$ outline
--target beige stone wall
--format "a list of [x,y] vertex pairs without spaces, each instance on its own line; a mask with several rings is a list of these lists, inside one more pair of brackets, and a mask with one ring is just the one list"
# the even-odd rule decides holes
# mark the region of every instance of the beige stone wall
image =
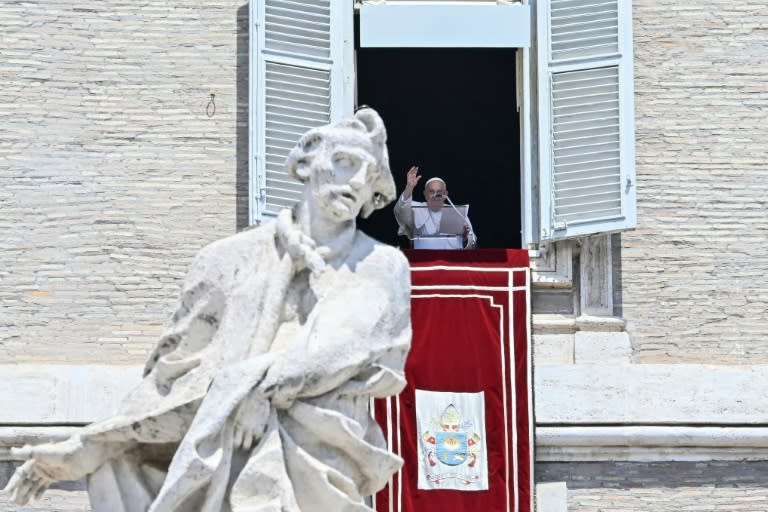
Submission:
[[[196,251],[212,240],[235,232],[245,221],[247,161],[247,1],[148,0],[143,2],[109,0],[64,2],[0,2],[0,280],[0,362],[140,363],[144,360],[175,300],[181,279]],[[205,112],[211,93],[215,94],[216,113],[210,118]]]
[[632,337],[635,362],[704,362],[716,364],[755,364],[768,362],[768,243],[768,181],[765,174],[768,164],[768,124],[765,119],[768,102],[768,46],[765,28],[768,24],[768,8],[763,0],[717,0],[701,3],[672,0],[635,0],[633,9],[638,207],[638,230],[622,235],[621,262],[622,310]]
[[[196,250],[211,240],[232,233],[245,222],[247,27],[245,2],[134,2],[114,1],[0,3],[0,113],[3,131],[0,151],[0,362],[140,363],[156,337],[177,293],[179,281]],[[620,312],[628,321],[635,362],[699,362],[732,364],[768,362],[768,299],[764,276],[768,270],[765,163],[764,148],[768,133],[763,117],[768,98],[765,26],[768,13],[760,0],[717,0],[704,6],[669,0],[634,0],[635,75],[639,228],[621,236]],[[209,118],[205,112],[210,93],[215,93],[216,114]]]

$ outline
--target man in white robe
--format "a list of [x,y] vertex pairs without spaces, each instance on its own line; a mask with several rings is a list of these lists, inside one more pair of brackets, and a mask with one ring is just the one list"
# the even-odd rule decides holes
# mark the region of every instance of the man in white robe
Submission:
[[[434,235],[440,233],[444,204],[448,197],[447,185],[444,180],[438,177],[431,178],[425,182],[424,194],[425,202],[414,201],[412,197],[415,187],[422,177],[417,166],[413,166],[408,172],[406,178],[406,187],[395,203],[394,214],[399,227],[397,234],[407,236],[410,240],[420,235]],[[477,238],[471,226],[471,221],[467,218],[468,223],[464,225],[463,240],[463,249],[475,248],[477,244]],[[416,205],[420,208],[412,208]]]
[[129,395],[115,417],[87,426],[66,441],[11,450],[16,456],[27,459],[10,480],[5,490],[19,505],[41,495],[52,482],[86,477],[93,512],[358,512],[370,510],[364,498],[382,487],[403,461],[387,450],[385,441],[369,410],[370,398],[394,395],[405,386],[403,367],[410,344],[410,277],[407,259],[397,250],[373,240],[355,228],[357,214],[366,216],[395,199],[394,183],[389,169],[384,125],[376,112],[366,108],[342,123],[309,131],[290,154],[285,169],[305,184],[303,199],[293,210],[283,210],[275,222],[217,241],[200,251],[184,283],[177,308],[148,362],[142,383]]

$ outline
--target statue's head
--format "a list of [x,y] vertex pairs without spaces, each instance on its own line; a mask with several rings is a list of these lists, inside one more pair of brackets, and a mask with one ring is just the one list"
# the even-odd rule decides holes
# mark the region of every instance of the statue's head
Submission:
[[340,221],[352,220],[359,214],[366,218],[375,210],[383,207],[396,197],[395,185],[389,166],[385,127],[382,120],[376,111],[370,108],[364,108],[357,111],[355,115],[334,125],[327,125],[308,131],[291,151],[287,159],[285,168],[288,173],[309,187],[312,200],[330,215]]

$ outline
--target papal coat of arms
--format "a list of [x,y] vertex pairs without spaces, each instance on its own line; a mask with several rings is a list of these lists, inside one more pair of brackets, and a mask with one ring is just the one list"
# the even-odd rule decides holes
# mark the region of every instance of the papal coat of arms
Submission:
[[[485,450],[483,445],[484,427],[477,428],[477,421],[484,418],[482,393],[477,394],[451,394],[455,395],[469,395],[470,399],[453,400],[443,407],[438,416],[424,417],[419,421],[421,454],[420,466],[420,480],[425,479],[429,484],[429,489],[451,489],[480,490],[488,487],[483,485],[483,481],[487,482],[487,473],[485,461]],[[470,398],[479,394],[479,401]],[[451,393],[438,393],[443,396]],[[434,392],[422,392],[433,394]]]

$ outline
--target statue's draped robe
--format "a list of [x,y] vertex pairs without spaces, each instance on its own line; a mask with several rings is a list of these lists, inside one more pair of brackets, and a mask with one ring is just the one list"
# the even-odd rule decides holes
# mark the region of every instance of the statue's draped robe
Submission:
[[[274,223],[212,243],[199,253],[186,279],[178,307],[147,365],[144,380],[127,398],[118,416],[87,428],[82,442],[135,443],[135,447],[122,456],[108,461],[88,479],[94,511],[331,511],[335,512],[367,510],[362,497],[379,490],[403,461],[387,451],[379,426],[372,420],[368,409],[370,398],[396,395],[404,386],[403,365],[411,341],[408,261],[396,250],[357,232],[344,261],[312,274],[296,256],[288,253]],[[265,433],[250,451],[233,447],[234,418],[239,404],[254,392],[272,397],[264,408]],[[308,313],[286,327],[286,306],[292,292]]]

